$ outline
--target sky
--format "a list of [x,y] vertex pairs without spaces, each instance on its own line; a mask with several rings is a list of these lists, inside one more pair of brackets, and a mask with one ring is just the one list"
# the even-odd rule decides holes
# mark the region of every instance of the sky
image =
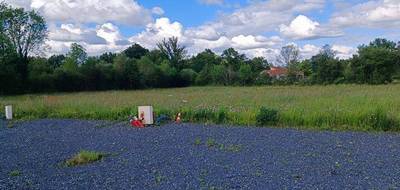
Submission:
[[251,58],[262,56],[273,62],[281,47],[290,44],[296,45],[300,50],[302,58],[306,59],[318,53],[322,45],[329,44],[336,52],[338,57],[345,59],[350,57],[357,52],[357,47],[362,44],[366,44],[376,38],[385,38],[395,41],[400,41],[400,0],[2,0],[16,7],[22,7],[28,10],[36,10],[47,20],[49,33],[45,51],[47,55],[67,53],[72,43],[78,43],[84,46],[89,55],[97,55],[107,52],[119,52],[133,44],[137,43],[149,49],[155,49],[157,43],[163,39],[174,36],[179,38],[179,42],[187,48],[189,55],[194,55],[206,49],[210,49],[219,54],[225,49],[232,47]]

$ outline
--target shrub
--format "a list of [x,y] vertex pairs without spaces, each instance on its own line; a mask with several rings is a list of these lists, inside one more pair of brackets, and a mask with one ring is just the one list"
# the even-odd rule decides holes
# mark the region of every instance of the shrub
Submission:
[[393,130],[397,130],[399,126],[399,122],[394,118],[389,115],[384,111],[381,109],[377,109],[373,111],[363,116],[364,117],[360,120],[361,124],[361,125],[369,127],[376,130],[386,131]]
[[257,123],[259,125],[275,125],[278,120],[278,111],[274,109],[271,108],[261,107],[259,112],[256,117]]
[[105,155],[104,153],[101,153],[93,151],[87,151],[83,150],[81,151],[73,157],[65,162],[66,166],[70,167],[87,164],[90,163],[101,160]]
[[216,113],[216,123],[220,124],[225,123],[228,121],[228,114],[226,110],[222,108]]

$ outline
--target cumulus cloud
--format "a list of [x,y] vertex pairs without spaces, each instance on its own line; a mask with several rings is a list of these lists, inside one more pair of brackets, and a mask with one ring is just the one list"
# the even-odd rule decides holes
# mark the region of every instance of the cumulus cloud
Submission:
[[242,35],[240,35],[232,38],[232,47],[243,50],[249,49],[253,49],[262,48],[272,47],[276,45],[281,43],[283,41],[280,37],[276,36],[269,38],[263,36],[257,35],[259,36],[254,36],[250,35],[246,36]]
[[[16,6],[20,6],[25,8],[38,10],[49,22],[81,23],[93,23],[102,24],[108,22],[113,22],[117,23],[137,26],[141,26],[151,22],[152,18],[151,11],[139,5],[136,1],[130,0],[53,0],[6,0],[5,2]],[[159,10],[154,11],[159,13],[162,11],[158,9]]]
[[227,35],[227,36],[246,35],[256,35],[263,32],[274,31],[283,23],[289,22],[296,14],[313,10],[324,7],[325,0],[271,0],[269,1],[252,1],[248,6],[234,10],[232,13],[226,14],[221,14],[216,21],[205,24],[201,27],[210,27]]
[[341,45],[333,45],[332,48],[333,51],[335,51],[337,57],[341,59],[348,59],[352,57],[353,55],[357,53],[357,49],[352,47]]
[[127,47],[130,43],[127,39],[120,34],[119,28],[111,23],[107,23],[100,25],[98,25],[94,28],[88,28],[84,26],[80,25],[68,24],[61,24],[60,26],[52,25],[49,26],[49,37],[46,43],[47,46],[51,48],[48,49],[48,54],[63,54],[69,51],[69,48],[72,43],[78,43],[84,46],[87,50],[90,55],[97,55],[107,51],[119,51]]
[[396,28],[400,27],[400,0],[379,0],[377,1],[370,1],[358,4],[351,7],[340,12],[334,13],[332,17],[330,22],[334,25],[341,27],[361,26],[368,27],[375,27]]
[[177,37],[181,40],[185,40],[184,38],[183,31],[183,27],[181,23],[177,22],[171,22],[169,18],[164,17],[158,19],[153,23],[151,23],[147,25],[145,30],[133,36],[129,39],[132,42],[136,42],[146,47],[147,48],[154,48],[157,42],[161,41],[165,38],[173,37]]
[[288,26],[283,24],[280,27],[280,32],[287,37],[294,39],[309,39],[325,37],[337,37],[341,35],[342,35],[341,32],[326,28],[321,27],[319,23],[315,21],[313,21],[307,17],[303,15],[299,15],[293,20],[291,22]]

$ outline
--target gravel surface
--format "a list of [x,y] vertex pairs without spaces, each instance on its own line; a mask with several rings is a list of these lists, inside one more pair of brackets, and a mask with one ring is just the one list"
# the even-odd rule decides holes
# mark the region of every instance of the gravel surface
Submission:
[[[140,129],[130,128],[127,124],[101,121],[57,120],[39,120],[27,122],[17,122],[13,128],[7,128],[6,122],[0,120],[0,189],[395,189],[400,188],[400,134],[341,132],[323,132],[301,131],[288,129],[240,127],[208,126],[195,124],[167,125],[161,127]],[[100,161],[86,165],[74,167],[66,167],[61,164],[81,150],[90,150],[103,152],[111,154]]]

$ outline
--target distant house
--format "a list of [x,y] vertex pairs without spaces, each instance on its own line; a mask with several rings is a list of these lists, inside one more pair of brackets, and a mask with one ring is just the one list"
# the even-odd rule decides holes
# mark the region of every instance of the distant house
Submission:
[[[282,79],[287,77],[288,75],[288,69],[284,67],[272,67],[268,70],[266,70],[262,73],[266,74],[272,78],[278,79]],[[304,73],[300,71],[296,73],[296,78],[301,79],[305,78],[304,77]]]
[[287,76],[288,70],[287,68],[281,67],[271,67],[270,70],[267,70],[263,72],[268,75],[272,78],[278,79],[285,78]]

